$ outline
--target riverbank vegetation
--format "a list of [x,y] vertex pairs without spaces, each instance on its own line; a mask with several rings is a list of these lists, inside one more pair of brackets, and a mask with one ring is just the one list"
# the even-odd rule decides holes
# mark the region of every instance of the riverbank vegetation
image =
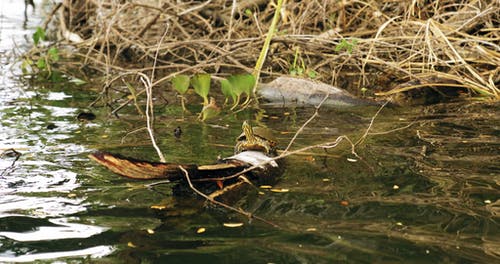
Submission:
[[[59,56],[65,56],[65,60],[58,59],[56,67],[67,75],[102,84],[103,93],[112,89],[129,96],[128,102],[144,93],[131,88],[130,83],[142,84],[138,79],[148,76],[152,87],[174,90],[172,82],[174,76],[185,75],[196,78],[206,73],[216,80],[224,80],[237,74],[255,74],[254,69],[275,14],[279,16],[263,65],[259,81],[267,81],[282,75],[293,75],[312,79],[343,88],[357,95],[377,98],[391,96],[398,102],[431,102],[444,100],[451,97],[499,100],[500,96],[498,85],[500,81],[499,12],[499,1],[472,0],[427,2],[422,1],[284,1],[279,10],[273,1],[169,1],[125,1],[64,1],[54,9],[44,25],[56,30],[51,47],[70,44],[76,49],[59,48]],[[205,105],[208,105],[208,95],[204,95]],[[213,91],[210,96],[222,93]],[[48,51],[37,54],[53,54]],[[110,100],[118,107],[119,102]],[[236,96],[225,94],[227,98]],[[423,97],[423,101],[414,100]],[[75,63],[75,58],[82,63]]]

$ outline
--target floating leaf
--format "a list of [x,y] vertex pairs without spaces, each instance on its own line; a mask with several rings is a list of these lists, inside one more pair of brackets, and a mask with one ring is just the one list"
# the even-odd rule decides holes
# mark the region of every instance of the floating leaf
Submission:
[[270,185],[262,185],[260,186],[259,187],[259,188],[264,189],[272,189],[272,186]]
[[239,227],[243,226],[243,223],[239,222],[241,223],[223,223],[223,226],[232,228]]
[[204,100],[204,105],[208,105],[208,95],[210,88],[210,84],[211,76],[208,74],[197,74],[191,79],[191,83],[196,93],[201,96]]
[[164,205],[153,205],[149,207],[152,209],[161,210],[167,209],[166,208],[166,206]]
[[347,161],[352,162],[356,162],[359,160],[351,158],[347,158]]
[[185,75],[181,74],[176,76],[171,79],[172,84],[175,90],[181,94],[185,94],[189,87],[190,79],[191,78],[187,75]]
[[204,233],[206,230],[205,228],[201,227],[202,228],[198,228],[196,232],[198,234]]
[[340,205],[344,206],[348,206],[349,204],[349,202],[345,200],[344,200],[340,202]]
[[128,241],[127,246],[133,248],[135,248],[138,247],[131,242],[129,242]]
[[148,234],[154,234],[155,232],[155,231],[151,229],[148,229],[146,230]]
[[307,228],[306,231],[311,232],[317,231],[317,228]]
[[281,188],[279,189],[273,189],[269,190],[272,192],[281,193],[289,192],[289,189]]
[[399,186],[397,185],[393,185],[393,189],[396,190],[400,189],[399,188]]

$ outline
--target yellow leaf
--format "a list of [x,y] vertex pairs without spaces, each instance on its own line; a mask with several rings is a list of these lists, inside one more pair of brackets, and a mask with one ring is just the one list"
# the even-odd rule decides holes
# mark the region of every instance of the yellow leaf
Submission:
[[239,227],[243,226],[243,223],[223,223],[223,226],[232,228]]
[[306,231],[311,232],[317,231],[317,229],[315,228],[307,228]]
[[150,208],[152,209],[163,210],[167,207],[164,205],[152,205]]
[[132,242],[128,242],[127,245],[127,246],[132,248],[136,248],[136,247]]
[[154,234],[155,232],[155,231],[151,229],[148,229],[146,230],[148,234]]
[[270,189],[273,187],[270,185],[261,185],[260,188],[263,189]]
[[282,188],[278,189],[274,188],[276,189],[272,189],[270,190],[271,192],[282,193],[289,192],[289,189]]
[[202,228],[198,228],[196,232],[196,233],[200,234],[205,232],[207,230],[205,228],[201,227]]

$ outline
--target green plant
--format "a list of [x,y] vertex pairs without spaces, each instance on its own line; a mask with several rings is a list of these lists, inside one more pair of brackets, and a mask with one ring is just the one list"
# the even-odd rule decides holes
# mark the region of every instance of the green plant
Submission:
[[45,32],[43,28],[39,27],[37,27],[36,31],[33,33],[32,38],[34,42],[35,46],[39,46],[38,45],[41,39],[43,42],[46,38]]
[[[283,0],[278,0],[276,6],[274,13],[273,19],[270,26],[265,40],[258,59],[255,66],[253,73],[253,75],[256,81],[260,80],[259,79],[261,70],[268,52],[269,51],[270,43],[277,29],[277,24],[279,20],[281,8],[283,3]],[[257,82],[256,82],[253,88],[253,93],[255,94],[257,87]]]
[[181,105],[184,112],[188,111],[187,110],[185,106],[185,103],[186,99],[184,96],[188,89],[190,84],[190,76],[181,74],[176,76],[171,79],[172,85],[177,92],[179,93],[179,97],[181,98]]
[[337,44],[335,48],[335,51],[338,52],[344,49],[345,50],[351,55],[354,48],[357,44],[357,39],[353,39],[350,41],[345,40],[347,39],[341,39],[340,43]]
[[256,83],[256,80],[254,76],[250,74],[238,74],[236,75],[232,75],[225,79],[220,80],[221,90],[227,101],[228,98],[232,98],[233,104],[232,109],[239,105],[241,99],[241,95],[244,94],[246,95],[246,99],[243,105],[247,104],[251,98],[251,94],[252,90]]
[[196,93],[202,97],[204,101],[204,105],[208,105],[209,104],[208,95],[210,89],[210,85],[211,77],[209,74],[195,74],[191,80],[191,84],[193,87]]
[[306,68],[304,61],[300,55],[300,52],[299,48],[296,48],[294,58],[292,65],[289,69],[289,74],[293,76],[302,76],[306,73],[309,78],[313,79],[317,76],[317,72]]
[[37,27],[36,31],[32,34],[32,39],[35,45],[33,55],[24,59],[21,65],[21,69],[24,74],[33,73],[44,78],[48,80],[57,81],[61,81],[62,77],[61,73],[53,70],[53,67],[60,59],[59,49],[55,47],[51,47],[47,49],[40,48],[39,46],[40,42],[46,40],[46,36],[45,32],[41,27]]

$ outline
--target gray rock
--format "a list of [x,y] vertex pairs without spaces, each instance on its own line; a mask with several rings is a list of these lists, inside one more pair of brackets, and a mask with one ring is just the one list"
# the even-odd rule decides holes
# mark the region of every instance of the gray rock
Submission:
[[328,99],[323,103],[323,106],[338,107],[347,107],[363,105],[378,105],[376,101],[371,101],[355,97],[346,91],[336,87],[322,83],[300,78],[282,76],[269,83],[259,85],[257,92],[258,96],[265,102],[271,105],[282,106],[316,106],[328,95]]

